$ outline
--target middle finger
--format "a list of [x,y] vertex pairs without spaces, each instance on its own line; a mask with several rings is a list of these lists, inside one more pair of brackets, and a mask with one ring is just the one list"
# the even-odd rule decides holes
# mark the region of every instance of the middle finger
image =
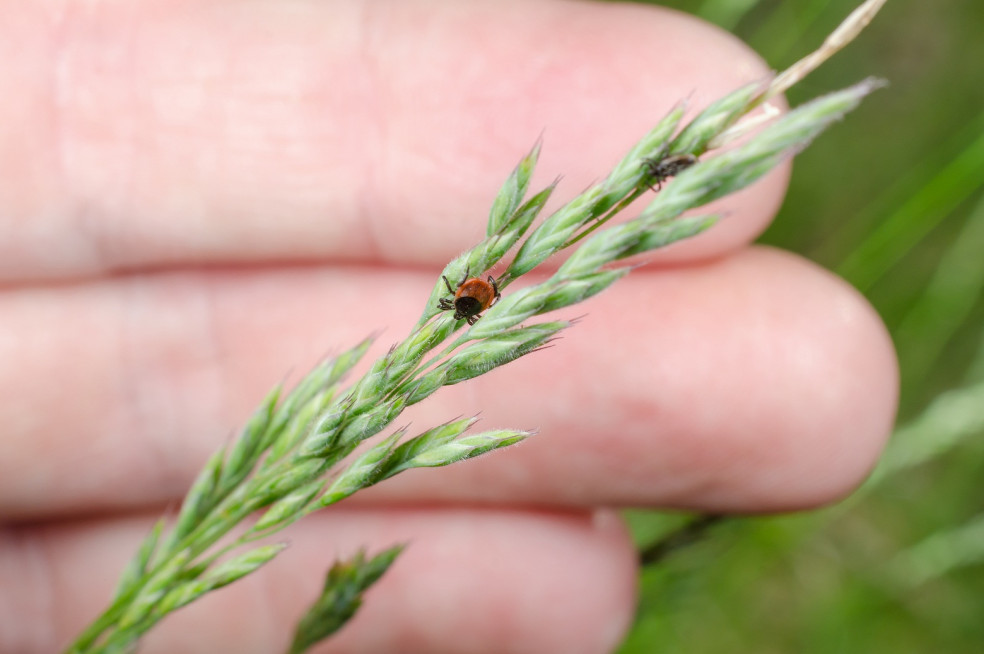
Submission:
[[[396,421],[422,429],[454,417],[482,412],[482,427],[538,427],[542,433],[517,448],[440,471],[413,471],[378,488],[376,501],[530,501],[572,505],[654,504],[726,509],[785,509],[822,502],[847,490],[866,472],[887,432],[892,413],[894,359],[880,323],[859,296],[825,272],[792,257],[767,250],[754,250],[706,266],[636,273],[586,305],[589,314],[556,345],[464,385],[443,390]],[[289,364],[303,370],[331,345],[348,346],[375,330],[389,328],[371,356],[403,336],[400,330],[416,318],[434,280],[431,274],[376,269],[314,267],[264,271],[168,273],[0,294],[0,314],[5,316],[0,342],[0,419],[7,431],[0,443],[0,513],[27,518],[85,507],[119,508],[168,502],[180,497],[209,454],[230,438],[230,426],[241,423],[275,380],[284,379]]]

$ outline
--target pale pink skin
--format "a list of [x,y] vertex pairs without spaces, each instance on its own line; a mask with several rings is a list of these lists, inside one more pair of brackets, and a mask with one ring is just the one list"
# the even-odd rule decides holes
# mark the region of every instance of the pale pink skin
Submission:
[[[154,519],[176,506],[198,469],[274,383],[376,330],[385,329],[373,356],[407,333],[446,260],[478,241],[496,187],[542,132],[546,142],[534,186],[565,176],[557,195],[565,199],[600,177],[634,141],[683,96],[695,108],[767,72],[765,64],[734,38],[691,18],[655,8],[542,0],[517,2],[149,0],[134,3],[24,0],[0,5],[0,293],[0,521],[0,652],[50,652],[63,645],[106,604],[117,575]],[[787,167],[718,204],[728,219],[703,236],[650,258],[655,262],[568,315],[588,314],[553,347],[468,384],[443,390],[405,418],[418,428],[481,411],[481,427],[537,427],[541,434],[514,449],[448,469],[415,471],[288,531],[293,547],[265,571],[178,613],[147,639],[144,652],[272,652],[283,647],[290,626],[335,556],[410,541],[410,546],[341,637],[321,652],[607,652],[616,645],[633,616],[636,567],[632,545],[610,506],[682,507],[733,512],[785,511],[816,506],[842,497],[865,478],[891,429],[898,389],[894,351],[879,319],[859,295],[831,274],[796,256],[748,245],[772,218],[786,189]]]

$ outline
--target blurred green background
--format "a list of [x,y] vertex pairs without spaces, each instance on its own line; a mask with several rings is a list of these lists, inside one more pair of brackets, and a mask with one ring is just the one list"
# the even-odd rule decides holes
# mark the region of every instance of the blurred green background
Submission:
[[[899,425],[879,470],[856,495],[835,507],[804,515],[728,520],[708,530],[700,540],[644,570],[638,619],[620,654],[665,652],[708,653],[918,653],[979,654],[984,651],[984,306],[984,7],[980,0],[890,0],[861,37],[788,93],[792,105],[874,74],[891,82],[797,158],[790,192],[781,214],[761,241],[801,253],[844,276],[871,300],[892,332],[903,371]],[[861,0],[714,0],[680,1],[658,3],[696,14],[739,35],[779,71],[814,49]],[[635,511],[630,516],[640,548],[655,542],[689,518]]]

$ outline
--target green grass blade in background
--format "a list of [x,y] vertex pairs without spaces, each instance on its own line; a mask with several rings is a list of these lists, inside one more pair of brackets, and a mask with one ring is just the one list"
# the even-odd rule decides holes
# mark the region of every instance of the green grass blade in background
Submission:
[[984,381],[974,385],[952,390],[939,396],[914,420],[896,430],[892,442],[874,474],[867,482],[870,487],[882,481],[886,475],[901,473],[926,463],[956,448],[960,442],[984,432]]
[[944,254],[926,289],[895,330],[895,338],[898,349],[908,353],[908,373],[919,378],[928,373],[944,348],[959,328],[964,325],[981,299],[984,288],[984,197],[982,197],[949,248]]
[[697,12],[700,17],[729,31],[733,30],[746,14],[757,6],[761,0],[705,0]]
[[921,186],[915,186],[907,200],[884,218],[876,229],[837,268],[838,273],[850,281],[863,292],[869,290],[907,253],[911,251],[932,229],[943,221],[965,200],[984,186],[984,113],[963,132],[976,133],[977,137],[948,165]]
[[[796,2],[773,3],[775,7],[765,20],[745,38],[756,47],[759,52],[771,62],[778,62],[795,59],[802,54],[803,42],[809,42],[806,38],[807,34],[819,19],[826,18],[835,21],[843,15],[840,10],[831,6],[831,0],[800,0]],[[852,4],[859,5],[860,1]]]
[[888,573],[895,582],[905,590],[913,589],[958,570],[984,561],[984,512],[962,525],[936,533],[915,545],[901,552],[889,562]]

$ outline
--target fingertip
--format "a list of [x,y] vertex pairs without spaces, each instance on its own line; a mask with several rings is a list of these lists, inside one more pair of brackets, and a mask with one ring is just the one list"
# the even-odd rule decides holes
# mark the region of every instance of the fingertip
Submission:
[[[852,286],[826,269],[788,252],[758,247],[749,258],[760,268],[759,275],[783,276],[769,291],[774,295],[762,322],[777,335],[761,350],[761,372],[772,370],[775,380],[759,382],[760,396],[782,398],[769,419],[758,419],[758,436],[747,438],[758,454],[749,454],[748,469],[736,468],[721,477],[717,490],[704,498],[704,505],[727,511],[776,512],[816,508],[849,496],[870,474],[892,431],[898,402],[899,370],[891,337],[873,306]],[[754,362],[748,369],[755,370],[760,365]]]
[[799,464],[811,483],[801,485],[798,498],[789,498],[790,506],[777,505],[776,509],[814,508],[840,500],[850,495],[868,476],[876,464],[893,431],[898,405],[900,379],[898,362],[891,336],[880,316],[864,296],[847,282],[829,271],[809,262],[801,263],[814,269],[817,285],[828,287],[827,294],[831,300],[823,305],[824,313],[815,316],[816,340],[826,344],[824,355],[806,363],[799,372],[805,380],[815,380],[817,406],[813,408],[825,430],[810,433],[812,446],[801,450],[801,455],[808,458]]

